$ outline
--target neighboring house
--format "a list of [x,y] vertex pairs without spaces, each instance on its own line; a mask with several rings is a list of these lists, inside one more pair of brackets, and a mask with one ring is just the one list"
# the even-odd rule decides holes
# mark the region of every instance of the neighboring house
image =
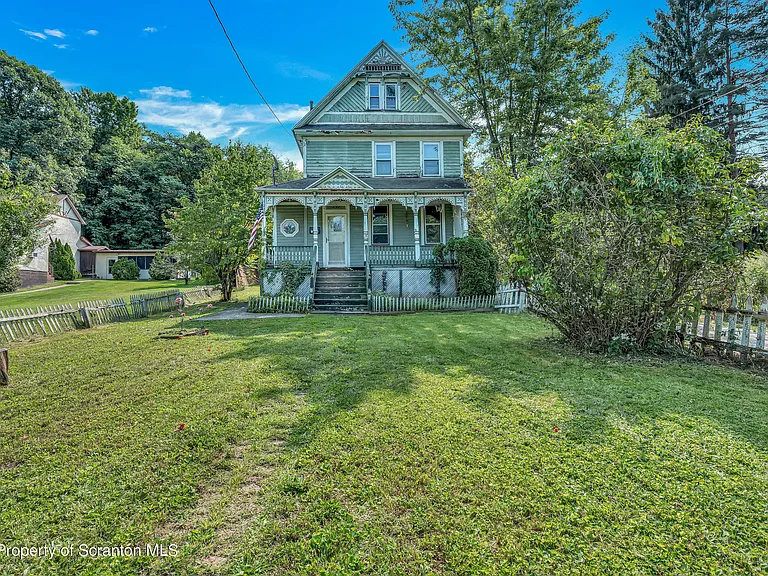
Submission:
[[119,259],[129,259],[136,262],[140,271],[139,279],[150,279],[149,268],[158,250],[154,249],[144,249],[128,250],[110,249],[105,246],[95,246],[91,245],[80,249],[80,270],[84,277],[90,277],[102,279],[114,279],[111,273],[113,264]]
[[89,241],[81,235],[85,222],[72,201],[66,194],[55,194],[56,207],[55,211],[46,222],[42,236],[43,242],[30,254],[20,262],[19,269],[23,288],[38,285],[53,280],[49,264],[49,245],[56,239],[69,245],[73,252],[77,269],[80,270],[78,254],[80,249],[92,245]]
[[[263,207],[273,210],[272,246],[264,247],[268,268],[284,262],[316,264],[318,268],[315,309],[339,310],[340,300],[329,295],[333,282],[348,286],[346,304],[363,308],[368,296],[358,287],[363,278],[367,289],[405,296],[430,294],[436,291],[430,284],[433,247],[455,236],[467,235],[467,203],[471,191],[463,178],[463,148],[472,127],[417,74],[384,40],[362,59],[292,130],[303,158],[304,178],[261,188]],[[279,272],[264,274],[263,289],[266,295],[281,288]],[[451,274],[446,273],[441,295],[456,294]],[[309,295],[312,278],[299,291]]]

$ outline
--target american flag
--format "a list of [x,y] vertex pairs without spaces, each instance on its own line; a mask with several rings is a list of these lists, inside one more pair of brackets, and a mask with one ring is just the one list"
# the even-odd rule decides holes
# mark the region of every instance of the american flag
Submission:
[[257,218],[253,226],[248,244],[248,250],[251,250],[255,243],[257,232],[259,225],[263,222],[265,217],[265,213],[263,209],[260,209],[259,214],[258,212]]

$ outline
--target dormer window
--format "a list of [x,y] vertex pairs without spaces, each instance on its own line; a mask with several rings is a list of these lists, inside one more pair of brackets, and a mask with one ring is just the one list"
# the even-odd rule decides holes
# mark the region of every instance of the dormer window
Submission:
[[370,110],[398,110],[398,105],[399,90],[397,83],[390,83],[370,82],[368,85],[368,101]]

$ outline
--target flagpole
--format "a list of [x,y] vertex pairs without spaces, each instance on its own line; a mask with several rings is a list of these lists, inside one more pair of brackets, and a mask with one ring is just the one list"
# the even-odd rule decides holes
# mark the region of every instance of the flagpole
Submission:
[[260,200],[260,208],[263,212],[263,219],[261,225],[262,254],[262,262],[266,261],[267,254],[266,239],[267,213],[264,205],[265,201],[265,194],[262,192]]

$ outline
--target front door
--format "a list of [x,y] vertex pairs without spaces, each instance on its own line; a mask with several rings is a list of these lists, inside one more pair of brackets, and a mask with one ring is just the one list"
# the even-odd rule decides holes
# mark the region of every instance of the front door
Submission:
[[347,260],[346,256],[347,252],[347,214],[327,214],[326,219],[326,236],[325,240],[326,266],[331,267],[343,267],[347,266]]

